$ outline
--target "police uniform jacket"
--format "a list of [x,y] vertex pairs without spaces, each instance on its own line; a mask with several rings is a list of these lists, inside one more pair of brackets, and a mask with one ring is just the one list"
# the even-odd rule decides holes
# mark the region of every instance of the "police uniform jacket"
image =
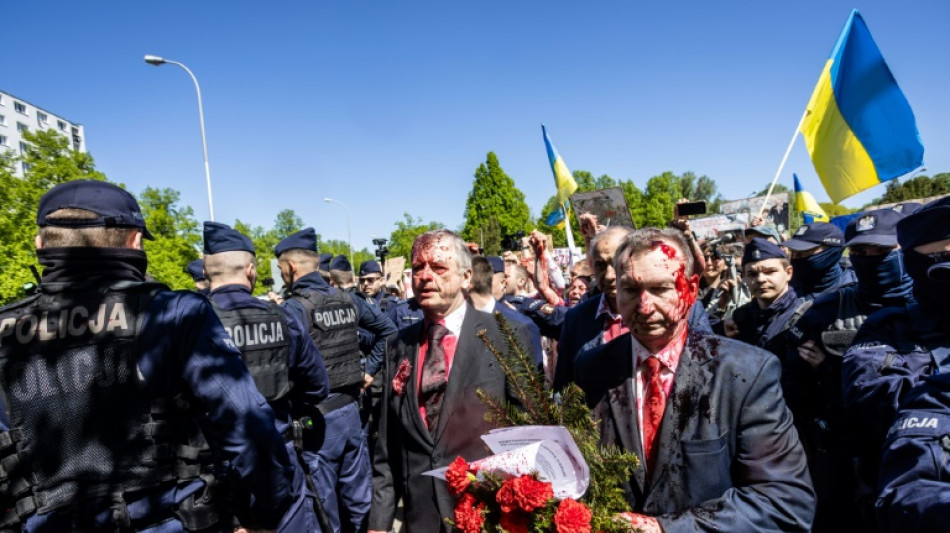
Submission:
[[[357,312],[358,326],[370,332],[375,338],[371,349],[366,357],[365,373],[372,375],[378,371],[383,360],[387,339],[397,332],[395,325],[385,316],[368,304],[361,298],[350,293],[346,293],[356,308]],[[329,294],[337,290],[329,285],[317,271],[301,277],[293,283],[293,290],[301,289],[325,294]],[[297,316],[304,324],[308,324],[307,312],[302,303],[292,298],[285,300],[283,306]]]
[[[880,485],[882,489],[877,504],[877,516],[884,532],[942,532],[947,530],[950,507],[948,500],[950,493],[950,452],[950,373],[942,373],[925,379],[922,384],[908,393],[886,438],[882,462]],[[941,370],[950,371],[950,367],[944,359]],[[949,349],[945,348],[941,358],[946,358]]]
[[[657,451],[653,469],[637,468],[625,491],[633,511],[656,517],[665,533],[708,531],[752,532],[809,531],[815,511],[815,500],[803,450],[781,392],[779,360],[760,349],[738,341],[691,330],[680,358],[654,447]],[[601,445],[614,445],[643,457],[635,394],[632,335],[627,334],[579,355],[575,361],[576,383],[583,389],[595,418],[600,421]]]
[[[277,420],[278,430],[282,433],[288,430],[293,418],[313,414],[313,408],[325,399],[329,393],[329,383],[326,370],[318,349],[304,327],[296,316],[284,310],[284,318],[288,327],[288,338],[290,346],[289,375],[293,388],[287,397],[272,404]],[[259,299],[252,296],[250,288],[241,285],[226,285],[211,291],[209,297],[216,306],[226,310],[244,308],[253,308],[265,310],[269,307]]]
[[[171,291],[164,288],[155,293],[143,311],[141,328],[137,337],[137,372],[142,394],[152,399],[171,399],[181,394],[194,399],[203,414],[203,431],[208,440],[239,475],[254,498],[252,511],[260,527],[275,528],[291,502],[291,485],[292,471],[283,440],[275,428],[274,414],[257,390],[244,362],[206,298],[190,291]],[[111,265],[110,277],[96,277],[94,267],[78,273],[60,272],[55,282],[47,279],[50,269],[45,270],[41,296],[68,302],[77,294],[92,289],[121,288],[142,282],[142,275],[120,274],[132,270],[123,265]],[[190,483],[162,491],[148,490],[127,497],[128,512],[133,523],[145,521],[194,494],[204,486],[202,479],[193,479]],[[34,514],[26,520],[25,531],[69,531],[71,512],[65,508],[48,513]],[[111,520],[110,501],[105,501],[74,511],[94,517],[96,527],[107,527]],[[0,344],[18,342],[4,323],[0,328]],[[93,317],[96,311],[86,309],[85,316]],[[76,413],[78,417],[96,415],[92,413]],[[61,328],[67,334],[71,334],[72,328]]]
[[395,325],[397,330],[401,330],[423,320],[423,315],[422,311],[414,297],[397,301],[387,307],[386,315]]

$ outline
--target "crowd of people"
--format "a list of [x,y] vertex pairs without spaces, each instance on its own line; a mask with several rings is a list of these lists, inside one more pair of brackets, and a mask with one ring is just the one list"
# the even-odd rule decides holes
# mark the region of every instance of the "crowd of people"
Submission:
[[[223,223],[205,222],[202,259],[183,266],[195,281],[194,291],[173,291],[149,278],[143,241],[151,238],[138,204],[128,192],[106,182],[76,181],[55,186],[39,200],[35,254],[44,269],[37,294],[0,309],[0,496],[5,510],[0,531],[389,532],[397,519],[408,533],[450,531],[456,501],[442,480],[423,474],[461,457],[471,461],[489,454],[480,437],[492,430],[480,392],[516,405],[519,401],[490,348],[508,342],[496,318],[499,313],[546,377],[553,395],[575,385],[585,393],[603,443],[636,453],[642,463],[624,488],[631,511],[619,517],[641,531],[943,531],[950,514],[950,370],[950,199],[871,210],[854,218],[844,231],[829,223],[806,223],[787,239],[766,223],[714,239],[696,239],[686,217],[673,217],[668,228],[603,227],[589,213],[579,217],[586,255],[560,267],[549,238],[535,231],[503,256],[488,256],[447,229],[430,231],[414,239],[407,287],[375,260],[352,266],[345,256],[320,255],[313,227],[289,235],[272,250],[256,250],[251,239]],[[258,254],[275,254],[284,285],[283,293],[254,297]]]

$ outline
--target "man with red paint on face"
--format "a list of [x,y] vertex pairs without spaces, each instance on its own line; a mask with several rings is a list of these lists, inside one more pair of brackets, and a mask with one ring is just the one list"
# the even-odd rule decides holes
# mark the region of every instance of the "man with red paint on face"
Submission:
[[[450,495],[445,482],[421,473],[445,466],[460,456],[471,462],[488,454],[480,438],[493,428],[484,418],[487,408],[475,392],[481,390],[492,397],[512,402],[505,376],[496,359],[478,335],[482,330],[496,349],[505,351],[508,347],[493,316],[467,304],[463,290],[469,288],[472,278],[472,258],[465,242],[449,230],[437,230],[423,234],[414,241],[411,252],[412,290],[424,316],[423,320],[405,328],[388,345],[382,404],[385,410],[380,422],[374,461],[372,510],[369,519],[369,531],[391,531],[397,503],[401,498],[405,507],[404,527],[407,533],[447,531],[444,519],[453,516],[455,498]],[[527,333],[522,324],[509,323],[523,346],[530,346]]]
[[602,445],[615,445],[637,454],[642,462],[626,486],[626,495],[633,511],[624,515],[636,526],[647,532],[726,531],[738,532],[785,531],[809,531],[814,516],[815,498],[802,448],[780,388],[781,367],[778,359],[758,348],[690,327],[687,315],[696,298],[698,282],[693,259],[680,232],[649,228],[632,233],[620,241],[613,266],[617,274],[616,307],[630,332],[575,358],[575,377],[600,423]]

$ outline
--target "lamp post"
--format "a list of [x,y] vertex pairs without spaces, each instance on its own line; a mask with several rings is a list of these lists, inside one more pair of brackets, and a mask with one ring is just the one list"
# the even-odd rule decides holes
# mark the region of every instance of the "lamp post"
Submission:
[[144,59],[146,63],[156,66],[160,66],[167,63],[179,66],[188,73],[194,83],[197,95],[199,116],[204,158],[204,165],[206,177],[209,207],[209,212],[210,220],[214,222],[214,216],[212,196],[212,191],[208,158],[202,102],[200,88],[197,80],[193,73],[183,64],[179,62],[165,59],[161,57],[152,55],[145,55]]
[[350,259],[351,269],[355,269],[355,266],[353,262],[352,245],[351,235],[350,218],[350,213],[348,208],[346,204],[341,201],[335,199],[329,198],[324,198],[324,201],[328,203],[335,203],[343,207],[346,213],[347,226],[349,259]]

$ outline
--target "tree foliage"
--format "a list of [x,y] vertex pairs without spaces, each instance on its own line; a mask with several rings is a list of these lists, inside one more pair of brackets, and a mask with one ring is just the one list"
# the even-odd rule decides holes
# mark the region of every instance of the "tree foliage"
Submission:
[[[534,228],[524,194],[516,187],[513,180],[504,172],[494,152],[489,152],[484,163],[480,164],[475,173],[473,185],[466,202],[465,211],[465,222],[461,234],[462,238],[468,241],[479,242],[489,255],[498,255],[501,251],[501,240],[506,235],[521,231],[528,232]],[[491,224],[497,224],[500,233],[483,231]]]
[[902,202],[926,198],[941,195],[950,194],[950,173],[939,173],[932,177],[921,175],[902,182],[897,179],[887,181],[885,195],[872,201],[871,205]]
[[432,221],[425,224],[421,218],[414,218],[408,213],[403,214],[404,219],[395,222],[396,229],[392,231],[387,246],[390,253],[390,257],[405,257],[408,265],[412,244],[417,237],[425,232],[445,228],[444,224]]
[[191,206],[180,206],[180,192],[169,188],[162,189],[147,187],[138,199],[147,226],[155,239],[151,241],[144,241],[144,248],[148,256],[148,272],[155,280],[165,284],[174,289],[186,289],[194,287],[192,279],[183,269],[188,263],[200,257],[200,250],[202,243],[202,233]]
[[[23,285],[34,280],[28,266],[36,264],[35,245],[34,239],[37,229],[35,223],[37,206],[40,197],[53,186],[78,179],[105,180],[105,176],[95,169],[93,157],[89,154],[70,150],[67,138],[52,130],[42,130],[37,132],[23,131],[26,148],[25,153],[17,154],[10,151],[0,155],[0,219],[0,269],[4,274],[0,279],[0,302],[8,303],[23,297]],[[28,169],[21,178],[15,175],[15,169],[25,162]]]

